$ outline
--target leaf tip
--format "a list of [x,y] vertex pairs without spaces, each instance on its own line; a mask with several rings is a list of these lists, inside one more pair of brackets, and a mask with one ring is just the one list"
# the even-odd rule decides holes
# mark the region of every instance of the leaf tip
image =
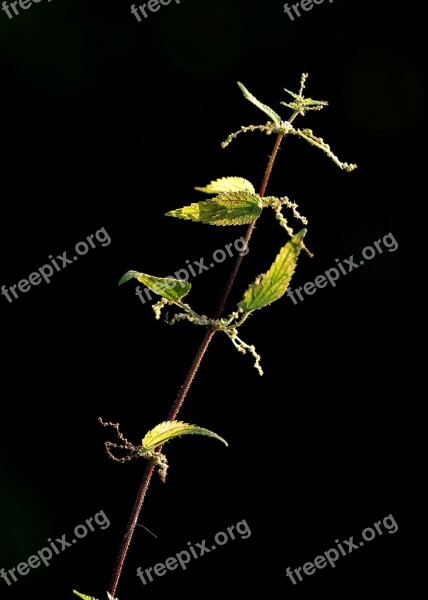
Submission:
[[122,277],[118,283],[119,286],[125,283],[131,279],[135,277],[136,271],[131,270],[131,271],[126,272]]
[[305,237],[307,233],[307,228],[304,228],[294,235],[290,241],[296,243],[296,242],[300,245],[302,244]]

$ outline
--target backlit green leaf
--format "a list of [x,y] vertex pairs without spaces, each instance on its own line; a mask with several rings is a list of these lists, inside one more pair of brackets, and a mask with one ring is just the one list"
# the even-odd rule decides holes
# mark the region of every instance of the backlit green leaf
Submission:
[[178,302],[190,292],[191,284],[183,280],[177,279],[171,277],[161,278],[131,270],[124,275],[119,282],[120,285],[134,278],[146,286],[155,293],[173,302]]
[[224,177],[211,182],[210,184],[205,187],[195,187],[195,190],[214,195],[222,193],[244,191],[249,192],[255,194],[255,189],[251,182],[243,178],[239,177]]
[[248,224],[258,218],[262,211],[262,200],[258,195],[247,192],[231,192],[220,194],[213,199],[192,204],[169,212],[165,215],[202,223],[221,226]]
[[179,421],[165,421],[156,426],[155,428],[148,432],[142,441],[143,451],[148,452],[161,445],[167,442],[171,439],[182,435],[193,434],[202,435],[214,438],[222,442],[227,446],[228,445],[226,441],[215,433],[207,429],[192,425]]
[[301,99],[301,95],[293,92],[284,88],[285,91],[289,94],[296,100],[297,100]]
[[247,313],[266,306],[282,297],[288,288],[290,281],[295,269],[298,257],[303,245],[303,239],[306,233],[306,229],[302,229],[282,248],[268,272],[258,277],[254,283],[249,286],[242,300],[238,305],[243,311]]

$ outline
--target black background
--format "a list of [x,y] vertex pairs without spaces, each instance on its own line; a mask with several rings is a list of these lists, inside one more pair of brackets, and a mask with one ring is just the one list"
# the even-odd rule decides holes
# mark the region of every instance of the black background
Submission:
[[[154,320],[152,310],[134,295],[134,282],[119,288],[116,282],[129,268],[164,276],[244,235],[246,228],[218,228],[164,218],[165,211],[202,199],[193,187],[227,175],[243,176],[260,185],[274,139],[256,133],[243,136],[223,151],[219,143],[240,125],[265,123],[266,117],[243,98],[235,82],[240,79],[256,96],[288,117],[284,87],[297,91],[301,72],[309,72],[307,94],[330,101],[330,107],[299,121],[327,140],[342,160],[360,165],[351,175],[340,170],[320,152],[296,138],[284,140],[267,192],[292,197],[309,219],[307,243],[316,257],[301,256],[291,288],[298,287],[391,232],[399,244],[396,253],[385,253],[296,306],[287,298],[254,316],[241,332],[262,354],[265,376],[260,379],[249,357],[241,357],[226,338],[215,338],[179,417],[216,431],[230,442],[228,449],[206,438],[184,438],[167,448],[171,469],[165,486],[154,479],[139,522],[158,536],[138,527],[117,593],[120,600],[184,589],[188,596],[256,592],[298,597],[386,594],[412,583],[406,566],[410,515],[401,501],[411,495],[411,432],[415,406],[411,370],[414,273],[412,250],[415,224],[416,175],[423,166],[413,142],[425,103],[417,9],[403,3],[328,1],[292,22],[283,11],[283,2],[187,0],[165,7],[140,23],[129,13],[129,2],[43,1],[11,20],[0,13],[2,195],[0,284],[9,287],[88,236],[104,226],[112,239],[110,246],[97,248],[11,304],[0,296],[1,441],[0,568],[11,569],[54,539],[104,509],[112,526],[94,533],[9,587],[0,579],[0,598],[71,598],[72,588],[103,599],[145,464],[116,465],[107,459],[102,443],[113,435],[98,424],[97,417],[120,422],[125,435],[138,444],[146,430],[165,419],[204,332],[184,322],[173,328]],[[137,566],[148,567],[244,519],[253,533],[248,540],[237,540],[144,587],[135,574]],[[334,539],[360,538],[361,531],[392,513],[399,532],[376,537],[371,543],[294,586],[284,574],[334,546]],[[260,221],[227,308],[233,309],[247,283],[269,266],[286,237],[269,214]],[[195,279],[189,300],[198,311],[212,315],[233,262],[231,258]]]

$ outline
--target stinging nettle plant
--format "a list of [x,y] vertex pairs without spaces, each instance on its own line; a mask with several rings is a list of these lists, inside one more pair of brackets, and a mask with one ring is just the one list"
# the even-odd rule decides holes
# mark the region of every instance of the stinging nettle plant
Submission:
[[[182,300],[191,292],[191,283],[170,277],[160,277],[132,270],[128,271],[120,280],[119,285],[136,278],[161,298],[153,307],[156,319],[160,319],[162,311],[167,305],[175,310],[175,315],[166,321],[173,324],[184,320],[205,329],[204,337],[166,421],[162,422],[147,433],[139,446],[135,446],[122,435],[118,424],[101,421],[102,425],[114,428],[117,436],[117,442],[106,441],[105,446],[110,459],[121,463],[142,457],[148,462],[119,552],[112,578],[107,594],[108,600],[115,600],[118,584],[133,535],[153,473],[157,470],[161,480],[165,481],[168,465],[167,459],[162,450],[164,444],[175,437],[191,434],[207,436],[227,444],[225,440],[210,430],[178,421],[177,416],[215,333],[224,333],[240,353],[252,355],[257,372],[262,375],[261,358],[254,346],[247,343],[238,335],[241,327],[254,312],[269,305],[278,300],[285,294],[295,270],[298,258],[302,250],[312,257],[305,243],[307,219],[298,212],[297,204],[286,197],[266,196],[266,189],[283,138],[290,135],[299,137],[325,153],[341,169],[349,172],[355,169],[357,165],[341,162],[322,138],[315,136],[311,129],[298,129],[293,126],[294,120],[310,111],[319,111],[329,103],[308,98],[303,95],[308,74],[302,74],[299,93],[284,90],[292,97],[292,101],[280,103],[293,111],[288,120],[282,120],[278,113],[260,101],[238,82],[244,97],[268,116],[269,120],[264,124],[243,126],[227,138],[221,145],[224,149],[242,133],[259,131],[268,135],[276,134],[276,138],[259,193],[251,182],[239,176],[223,177],[212,181],[207,186],[194,188],[212,197],[168,212],[167,216],[215,226],[237,226],[248,225],[243,249],[236,260],[215,314],[212,318],[199,314]],[[227,316],[223,316],[224,309],[252,235],[255,224],[265,209],[272,209],[279,224],[284,229],[289,239],[279,251],[272,265],[247,288],[235,310]],[[301,222],[304,227],[295,233],[283,211],[289,209],[294,219]],[[75,591],[76,595],[85,600],[96,600]]]

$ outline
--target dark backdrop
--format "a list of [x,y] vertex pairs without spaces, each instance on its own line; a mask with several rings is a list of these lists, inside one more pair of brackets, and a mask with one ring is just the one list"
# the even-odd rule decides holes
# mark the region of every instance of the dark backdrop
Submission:
[[[307,243],[316,256],[311,260],[302,254],[291,288],[302,285],[391,232],[399,244],[396,253],[385,253],[295,306],[288,297],[253,317],[242,330],[244,339],[257,345],[266,374],[260,379],[249,357],[241,357],[224,337],[215,338],[179,417],[212,429],[229,440],[229,449],[205,438],[184,438],[167,448],[171,466],[166,486],[154,479],[140,522],[158,537],[138,527],[118,593],[120,600],[184,590],[192,599],[207,594],[259,593],[300,598],[383,595],[411,585],[413,577],[407,563],[411,514],[402,501],[412,496],[412,430],[417,402],[413,387],[412,356],[413,301],[417,295],[412,246],[418,224],[416,175],[424,170],[414,144],[424,105],[421,14],[407,3],[343,1],[318,5],[292,23],[278,1],[182,0],[137,23],[127,2],[44,1],[12,19],[0,13],[2,197],[0,285],[11,286],[88,236],[104,226],[112,242],[96,249],[11,303],[0,295],[1,439],[0,568],[10,569],[54,540],[103,509],[111,522],[109,529],[95,532],[9,587],[0,579],[0,598],[69,598],[73,588],[102,599],[145,464],[118,466],[107,459],[102,443],[113,436],[99,425],[97,417],[120,422],[126,435],[137,444],[148,429],[165,419],[204,332],[184,322],[173,328],[154,320],[152,310],[134,295],[134,282],[119,288],[116,282],[130,268],[164,276],[244,235],[246,227],[218,228],[164,218],[165,211],[202,199],[193,187],[225,175],[242,175],[259,187],[274,139],[256,133],[243,136],[223,151],[219,142],[241,125],[266,122],[265,116],[243,98],[235,82],[241,80],[254,94],[286,116],[284,86],[297,91],[301,72],[309,72],[308,95],[330,101],[329,107],[300,121],[326,139],[342,160],[360,164],[354,174],[343,173],[320,152],[295,137],[284,142],[267,191],[296,200],[310,221]],[[135,574],[138,566],[146,568],[245,519],[252,532],[247,540],[235,540],[144,587]],[[383,535],[293,587],[284,570],[305,564],[335,545],[334,539],[361,538],[361,530],[392,514],[399,526],[397,533]],[[232,310],[246,285],[270,264],[286,237],[269,214],[260,221],[228,306]],[[197,310],[212,315],[233,262],[229,259],[196,279],[189,300]]]

